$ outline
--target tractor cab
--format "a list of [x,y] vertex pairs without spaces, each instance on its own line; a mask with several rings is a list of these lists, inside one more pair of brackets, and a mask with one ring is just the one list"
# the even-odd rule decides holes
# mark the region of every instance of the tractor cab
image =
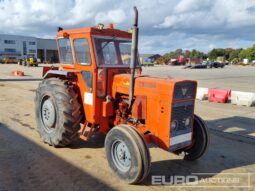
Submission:
[[[112,88],[114,76],[118,74],[130,74],[132,37],[132,33],[115,29],[111,23],[109,27],[104,29],[100,23],[98,27],[84,28],[68,30],[64,30],[60,28],[57,34],[57,41],[61,66],[62,70],[76,73],[79,82],[84,82],[80,87],[81,95],[86,112],[86,120],[92,123],[101,124],[101,127],[105,125],[105,129],[108,128],[109,116],[113,114],[110,104],[106,104],[112,97]],[[141,73],[141,68],[137,54],[136,58],[135,67],[137,73]],[[99,128],[103,130],[104,128]]]

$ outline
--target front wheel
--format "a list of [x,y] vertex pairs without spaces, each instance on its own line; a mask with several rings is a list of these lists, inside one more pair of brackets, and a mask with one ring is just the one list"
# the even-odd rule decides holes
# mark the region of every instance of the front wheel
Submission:
[[191,146],[190,147],[175,151],[174,153],[179,155],[180,154],[184,154],[184,160],[191,161],[193,161],[201,157],[207,150],[207,149],[209,142],[209,137],[207,128],[205,123],[201,118],[196,115],[194,117],[194,125],[193,130],[194,128],[193,137],[193,142]]
[[150,170],[150,166],[151,162],[149,151],[144,140],[140,134],[134,129],[130,126],[124,125],[120,125],[113,128],[107,135],[105,140],[105,144],[106,154],[109,165],[115,174],[121,179],[129,183],[129,184],[133,184],[141,182],[148,174]]

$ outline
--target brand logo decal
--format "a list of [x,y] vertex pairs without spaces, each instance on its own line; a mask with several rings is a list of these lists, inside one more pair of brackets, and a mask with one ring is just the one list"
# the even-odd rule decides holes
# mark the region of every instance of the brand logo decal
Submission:
[[182,88],[181,91],[182,91],[182,95],[185,96],[186,96],[188,89],[189,88]]

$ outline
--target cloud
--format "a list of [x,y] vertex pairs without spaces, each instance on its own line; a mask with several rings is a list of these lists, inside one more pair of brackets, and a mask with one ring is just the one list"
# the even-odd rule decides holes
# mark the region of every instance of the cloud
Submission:
[[250,46],[254,43],[253,42],[248,40],[239,38],[233,39],[230,40],[225,38],[224,36],[218,35],[210,35],[202,34],[204,35],[198,34],[189,34],[177,32],[172,32],[174,33],[170,33],[167,35],[157,35],[152,38],[149,36],[143,35],[140,39],[140,50],[143,50],[143,52],[158,53],[159,47],[162,52],[163,53],[170,52],[168,51],[178,49],[180,48],[184,50],[190,50],[194,49],[201,50],[207,52],[207,51],[212,49],[213,48],[225,48],[229,47],[234,48],[240,48]]
[[66,28],[72,28],[88,26],[94,26],[98,23],[105,23],[103,24],[113,23],[120,29],[127,30],[132,25],[133,17],[133,6],[135,5],[139,8],[140,44],[140,52],[147,53],[154,52],[165,53],[177,48],[190,49],[195,48],[206,51],[214,47],[246,47],[252,45],[254,40],[254,36],[253,32],[255,25],[255,0],[249,0],[211,0],[144,0],[77,0],[0,0],[0,33],[28,35],[43,37],[54,37],[58,26]]
[[115,10],[111,10],[105,13],[106,12],[101,12],[96,15],[95,19],[96,23],[105,22],[121,23],[121,22],[125,21],[126,17],[126,16],[125,12],[121,9],[117,9]]
[[255,24],[255,14],[251,10],[255,10],[255,1],[243,0],[241,4],[240,1],[234,0],[181,0],[175,7],[172,13],[164,18],[164,21],[154,26],[157,28],[171,28],[171,27],[179,29],[188,28],[196,28],[200,29],[207,28],[207,29],[216,28],[220,29],[242,27],[253,25]]

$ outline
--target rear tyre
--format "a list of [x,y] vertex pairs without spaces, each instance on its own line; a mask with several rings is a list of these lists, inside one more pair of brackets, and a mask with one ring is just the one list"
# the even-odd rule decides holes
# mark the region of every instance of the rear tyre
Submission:
[[120,125],[113,128],[107,135],[105,140],[105,144],[106,154],[109,165],[115,174],[121,179],[131,184],[135,184],[141,182],[148,174],[150,170],[150,166],[151,162],[149,151],[144,140],[140,134],[136,130],[129,126],[125,125]]
[[78,132],[80,128],[81,114],[81,106],[78,100],[78,95],[75,91],[74,86],[69,81],[56,78],[48,78],[50,79],[45,79],[40,83],[38,88],[36,91],[35,104],[36,120],[39,133],[43,141],[48,144],[57,147],[62,147],[68,145],[74,141],[78,136]]

